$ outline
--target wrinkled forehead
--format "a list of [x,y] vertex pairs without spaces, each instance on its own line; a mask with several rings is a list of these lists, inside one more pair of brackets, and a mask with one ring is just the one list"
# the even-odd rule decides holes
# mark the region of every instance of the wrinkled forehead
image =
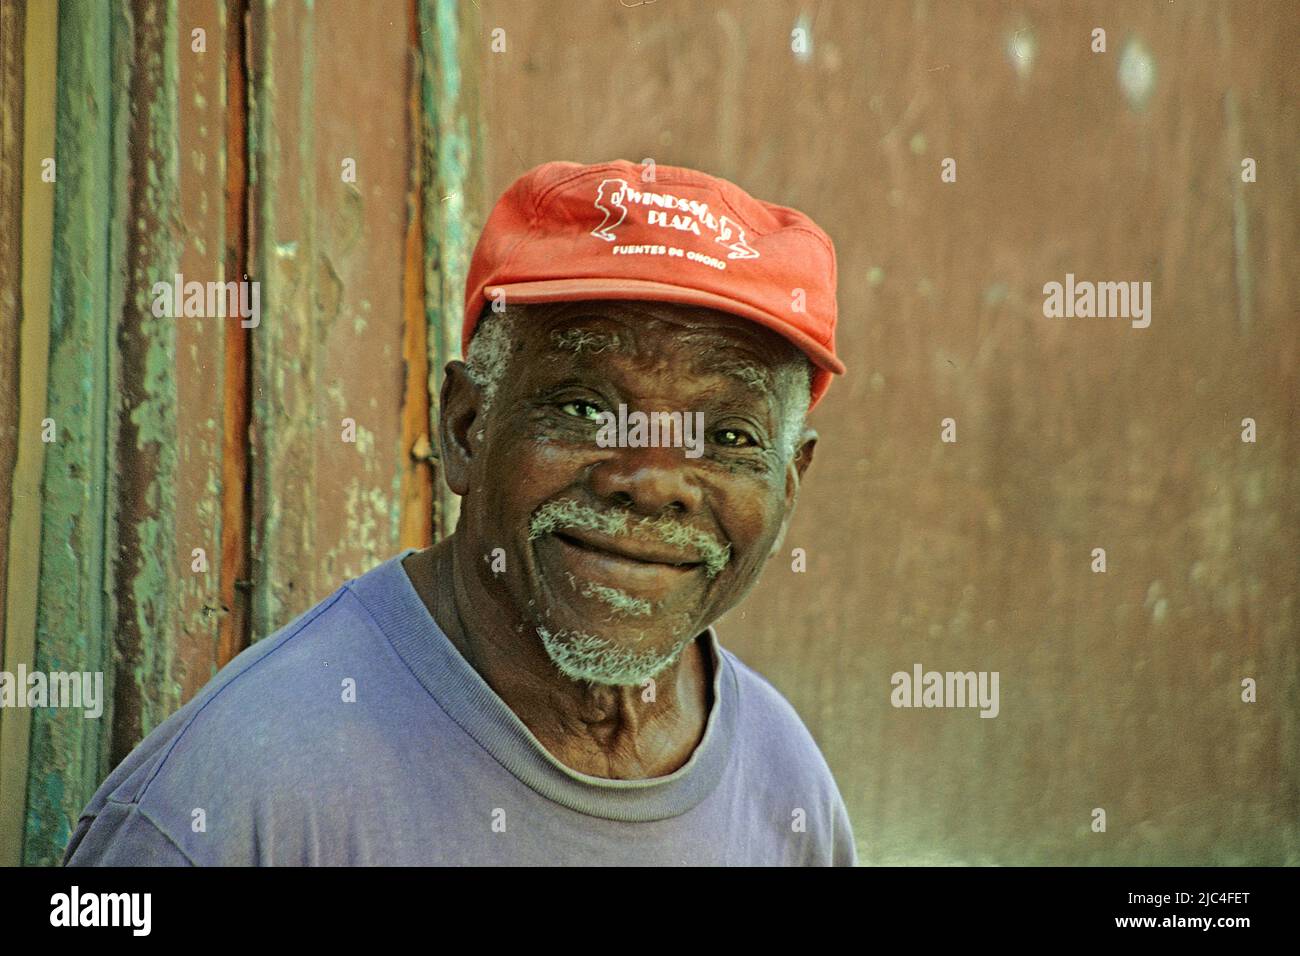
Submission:
[[667,354],[701,370],[725,374],[754,389],[770,392],[782,370],[799,360],[800,352],[783,338],[747,319],[712,309],[657,302],[594,301],[551,304],[531,307],[527,323],[542,348],[562,354],[591,356],[609,353],[638,357],[662,357]]

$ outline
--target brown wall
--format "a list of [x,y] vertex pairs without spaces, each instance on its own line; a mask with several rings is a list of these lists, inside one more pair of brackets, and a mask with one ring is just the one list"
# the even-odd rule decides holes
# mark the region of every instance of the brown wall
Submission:
[[[846,798],[867,863],[1300,863],[1297,678],[1300,482],[1297,478],[1296,166],[1296,7],[1282,4],[1041,4],[574,2],[541,5],[479,0],[489,193],[496,195],[529,166],[548,160],[652,159],[723,174],[760,197],[805,209],[834,236],[840,259],[841,353],[850,369],[813,417],[822,439],[788,544],[808,550],[806,574],[774,561],[757,593],[722,624],[723,641],[788,695],[820,743]],[[919,662],[928,669],[999,671],[1002,714],[891,708],[889,675]],[[1150,280],[1155,303],[1149,329],[1119,319],[1044,319],[1042,286],[1072,273],[1082,280]],[[1119,77],[1130,40],[1149,54],[1155,80],[1145,104],[1126,96]],[[801,24],[812,32],[807,63],[792,55],[791,31]],[[940,443],[940,419],[957,420],[957,443]],[[957,159],[957,183],[940,182],[942,158]],[[1240,161],[1257,160],[1258,182],[1241,183]],[[1242,678],[1258,681],[1258,703],[1241,701]],[[1242,418],[1257,420],[1258,442],[1241,442]],[[1092,28],[1106,29],[1107,52],[1090,52]],[[491,30],[505,29],[506,52],[490,53]],[[1089,570],[1096,547],[1106,548],[1107,573]],[[1091,832],[1095,807],[1106,809],[1107,832]]]

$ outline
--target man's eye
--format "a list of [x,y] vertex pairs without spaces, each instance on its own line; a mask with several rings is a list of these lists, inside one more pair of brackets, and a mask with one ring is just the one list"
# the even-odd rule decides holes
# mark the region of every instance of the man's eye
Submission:
[[748,447],[757,445],[757,441],[749,433],[739,429],[725,428],[714,431],[714,440],[725,447]]
[[599,408],[591,402],[579,399],[562,403],[559,407],[566,415],[587,419],[593,421],[598,421],[600,412]]

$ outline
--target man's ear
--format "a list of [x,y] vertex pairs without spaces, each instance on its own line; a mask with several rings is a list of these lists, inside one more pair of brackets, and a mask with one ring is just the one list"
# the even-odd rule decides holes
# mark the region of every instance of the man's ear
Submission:
[[442,472],[449,487],[456,495],[464,496],[469,488],[471,459],[481,443],[473,436],[475,422],[480,419],[481,389],[470,377],[463,361],[451,361],[445,367],[443,384],[440,391],[440,408],[438,426]]
[[[815,430],[810,427],[805,426],[799,439],[799,447],[794,457],[793,463],[797,471],[797,480],[801,481],[804,474],[811,462],[819,436]],[[797,485],[794,492],[797,494]]]
[[786,472],[786,485],[785,508],[780,529],[768,556],[769,560],[781,550],[796,505],[798,492],[803,476],[812,460],[818,438],[816,431],[809,427],[805,427],[800,435],[798,448]]

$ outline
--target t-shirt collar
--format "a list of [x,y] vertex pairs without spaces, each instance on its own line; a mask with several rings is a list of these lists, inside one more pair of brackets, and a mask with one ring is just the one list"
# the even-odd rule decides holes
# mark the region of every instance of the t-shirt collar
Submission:
[[736,678],[711,626],[701,636],[711,660],[712,700],[703,738],[686,763],[670,775],[636,780],[614,780],[586,775],[564,765],[546,750],[528,728],[461,655],[430,614],[401,564],[416,549],[407,549],[347,585],[370,610],[381,630],[419,681],[444,711],[510,773],[540,795],[586,815],[621,821],[649,821],[674,817],[691,809],[711,793],[720,780],[732,748],[738,703]]

